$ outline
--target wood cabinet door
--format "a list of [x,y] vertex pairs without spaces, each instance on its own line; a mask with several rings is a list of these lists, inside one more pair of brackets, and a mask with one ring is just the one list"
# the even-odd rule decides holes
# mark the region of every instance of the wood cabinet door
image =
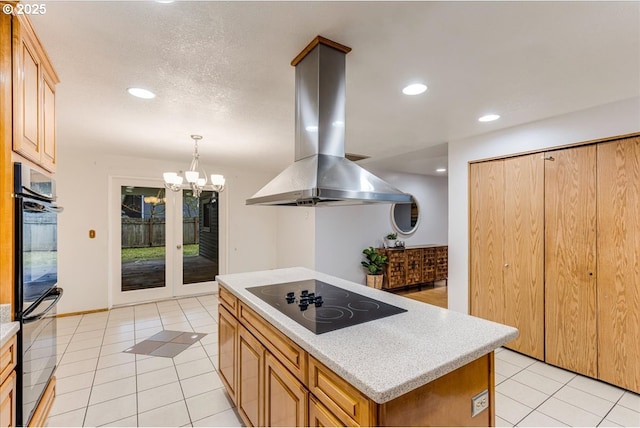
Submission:
[[470,314],[482,318],[497,322],[504,322],[505,316],[504,312],[503,265],[504,195],[504,162],[500,160],[488,162],[470,164],[470,305]]
[[386,269],[387,274],[386,278],[387,282],[386,284],[387,288],[397,288],[406,285],[406,265],[405,250],[387,250],[388,262]]
[[545,156],[545,224],[545,286],[546,362],[592,377],[597,376],[596,285],[596,146],[592,145],[549,152]]
[[544,360],[544,161],[542,153],[504,159],[504,186],[503,278],[505,302],[504,323],[519,329],[519,337],[507,345],[507,347],[541,360]]
[[239,334],[238,355],[239,359],[238,376],[237,407],[240,414],[250,426],[263,426],[264,382],[264,357],[265,349],[262,345],[250,332],[240,325],[239,328]]
[[436,276],[438,280],[443,279],[448,279],[448,246],[441,246],[436,248]]
[[16,372],[12,371],[5,381],[0,386],[0,427],[16,427]]
[[219,304],[218,307],[219,316],[218,337],[219,342],[218,371],[220,376],[233,402],[237,405],[237,366],[236,359],[237,355],[238,331],[239,326],[237,320],[229,313],[225,307]]
[[308,393],[304,386],[272,355],[267,351],[265,358],[265,426],[304,426],[307,424],[308,410]]
[[40,162],[40,141],[41,137],[40,122],[40,105],[41,89],[40,84],[41,64],[32,41],[15,18],[14,23],[14,43],[16,40],[18,46],[14,45],[14,127],[13,150],[36,162]]
[[55,125],[56,121],[55,106],[55,84],[43,68],[42,77],[42,88],[43,92],[42,105],[42,130],[41,165],[45,168],[51,171],[55,171],[56,161],[56,130]]
[[598,194],[597,209],[598,240],[597,257],[598,360],[598,377],[605,381],[640,393],[640,269],[640,172],[640,137],[599,144],[597,148],[597,190]]
[[425,248],[423,251],[423,264],[422,262],[423,270],[423,282],[434,282],[436,279],[436,250],[434,246],[430,248]]
[[423,282],[422,275],[423,249],[409,249],[405,251],[406,263],[406,285],[412,285],[419,284]]

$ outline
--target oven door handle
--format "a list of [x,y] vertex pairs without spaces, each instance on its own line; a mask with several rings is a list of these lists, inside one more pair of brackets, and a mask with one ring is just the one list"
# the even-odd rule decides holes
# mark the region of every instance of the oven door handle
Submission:
[[51,203],[55,201],[55,198],[50,195],[48,195],[42,194],[31,189],[27,187],[23,186],[21,191],[23,191],[25,196],[33,198],[39,200],[43,202],[47,202]]
[[65,208],[49,204],[45,204],[31,201],[32,200],[23,200],[23,208],[25,212],[34,213],[51,213],[58,214],[64,211]]
[[[41,319],[50,311],[51,311],[63,295],[63,289],[58,287],[54,287],[45,294],[35,301],[27,311],[23,314],[22,321],[23,324],[26,324],[37,321]],[[52,303],[43,311],[35,315],[30,315],[33,310],[43,301],[48,297],[52,296],[56,296]]]

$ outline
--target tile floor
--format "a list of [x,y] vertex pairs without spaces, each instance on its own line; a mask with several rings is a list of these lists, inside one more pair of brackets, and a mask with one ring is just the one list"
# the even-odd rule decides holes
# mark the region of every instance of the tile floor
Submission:
[[[110,311],[58,319],[58,342],[59,364],[57,371],[57,397],[48,420],[48,426],[57,427],[94,426],[172,426],[243,426],[216,372],[217,358],[217,295],[202,296],[115,309]],[[121,352],[163,330],[169,330],[208,333],[203,338],[173,358],[131,354]]]
[[[60,318],[58,324],[59,366],[57,372],[57,396],[47,426],[65,427],[82,426],[242,426],[241,421],[226,393],[216,371],[217,359],[217,294],[119,308],[107,312]],[[496,426],[640,426],[640,396],[606,384],[550,366],[506,349],[498,349],[496,355]],[[170,330],[208,333],[204,338],[173,358],[128,354],[121,351],[163,330]]]

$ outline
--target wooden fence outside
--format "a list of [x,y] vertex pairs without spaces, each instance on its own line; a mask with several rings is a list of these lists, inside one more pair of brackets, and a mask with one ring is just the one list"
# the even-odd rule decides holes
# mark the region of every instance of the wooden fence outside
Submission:
[[[165,218],[148,218],[144,219],[134,218],[121,218],[121,248],[131,248],[165,246]],[[183,218],[183,245],[195,244],[199,244],[199,230],[198,217]]]

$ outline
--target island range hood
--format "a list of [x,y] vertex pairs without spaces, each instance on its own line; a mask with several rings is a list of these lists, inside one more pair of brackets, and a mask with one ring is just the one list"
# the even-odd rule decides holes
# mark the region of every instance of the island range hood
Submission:
[[313,206],[330,205],[349,205],[379,203],[411,203],[411,197],[353,162],[345,158],[345,57],[351,48],[318,36],[291,62],[295,69],[295,162],[288,167],[248,200],[247,205]]

